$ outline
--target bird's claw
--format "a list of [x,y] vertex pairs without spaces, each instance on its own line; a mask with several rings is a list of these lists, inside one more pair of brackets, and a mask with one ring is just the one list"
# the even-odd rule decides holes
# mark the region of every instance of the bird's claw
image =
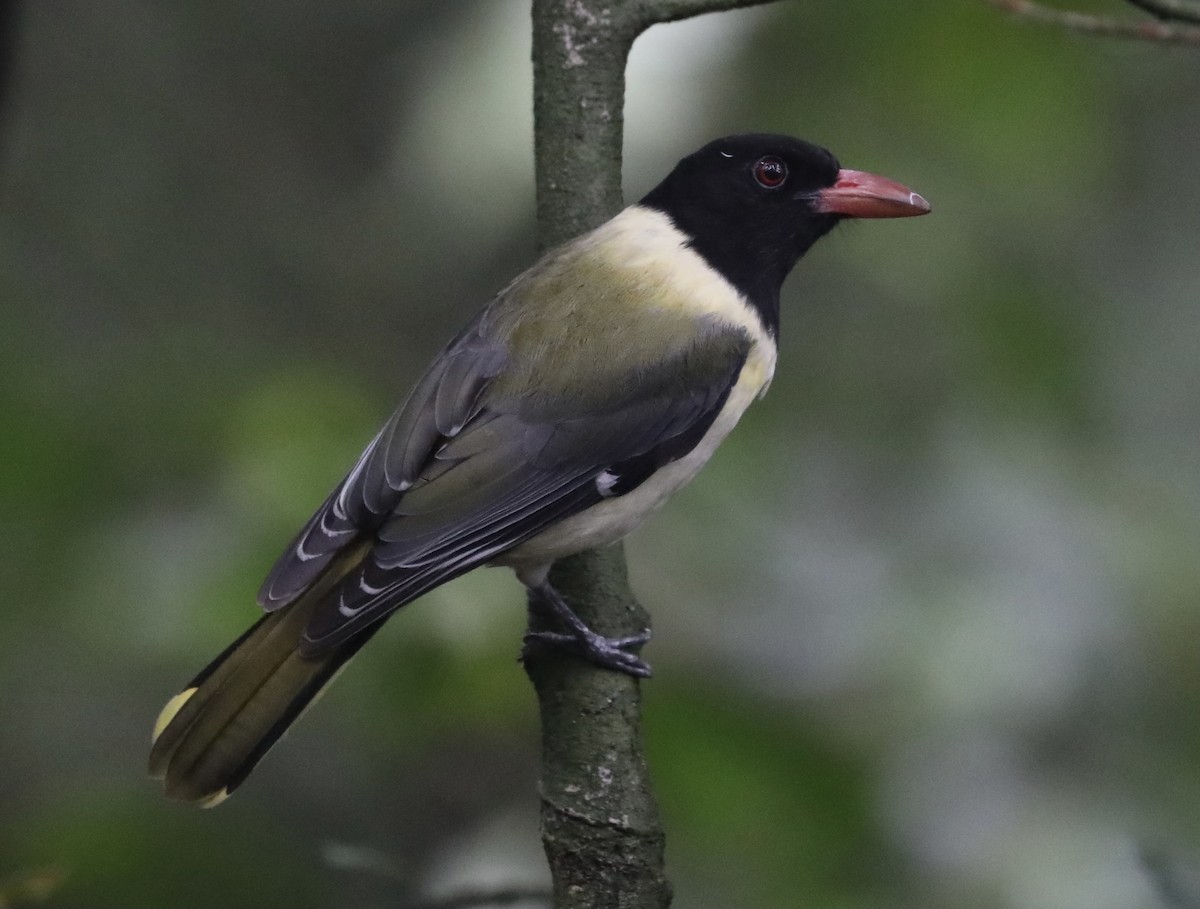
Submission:
[[608,638],[586,629],[568,633],[549,631],[532,631],[526,633],[523,658],[530,653],[531,645],[553,646],[565,650],[598,666],[641,678],[649,678],[652,673],[651,667],[634,652],[646,643],[651,637],[649,629],[630,636]]

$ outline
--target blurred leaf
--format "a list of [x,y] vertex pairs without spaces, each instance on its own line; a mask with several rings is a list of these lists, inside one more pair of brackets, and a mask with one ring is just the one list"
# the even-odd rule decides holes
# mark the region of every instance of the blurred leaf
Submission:
[[739,690],[733,681],[707,678],[689,686],[676,677],[664,676],[645,692],[647,747],[673,854],[686,854],[694,859],[684,873],[693,889],[707,880],[725,905],[792,905],[802,892],[805,904],[827,906],[850,895],[860,898],[882,887],[891,860],[871,821],[870,784],[866,763],[823,738],[791,705],[773,704]]
[[60,889],[67,876],[66,870],[60,866],[53,865],[24,870],[0,879],[0,909],[8,909],[47,901]]
[[35,855],[56,855],[72,873],[62,881],[56,897],[66,904],[118,909],[134,906],[209,907],[273,906],[326,907],[330,904],[314,851],[281,817],[251,816],[240,810],[203,812],[193,806],[146,799],[144,791],[135,796],[109,796],[95,791],[82,797],[62,799],[54,810],[22,821],[0,841],[4,854],[28,860]]

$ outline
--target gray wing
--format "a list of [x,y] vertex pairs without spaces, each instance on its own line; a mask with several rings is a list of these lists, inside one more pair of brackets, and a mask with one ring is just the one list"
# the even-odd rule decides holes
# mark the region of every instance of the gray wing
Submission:
[[263,586],[259,601],[270,610],[298,599],[345,546],[368,535],[374,540],[365,557],[314,610],[301,649],[307,653],[325,652],[429,590],[485,562],[603,499],[595,480],[607,470],[618,479],[607,495],[628,493],[661,466],[690,452],[711,425],[738,377],[749,348],[749,339],[739,330],[721,330],[683,347],[593,408],[586,401],[573,408],[541,403],[533,394],[497,393],[495,380],[509,359],[504,345],[486,337],[486,320],[481,317],[447,348],[280,559]]
[[404,402],[388,420],[364,450],[353,468],[308,521],[278,560],[260,588],[257,601],[269,612],[284,607],[300,597],[344,549],[362,534],[379,529],[407,489],[415,484],[431,453],[474,414],[479,393],[504,365],[505,353],[482,337],[482,316],[456,337],[433,363]]

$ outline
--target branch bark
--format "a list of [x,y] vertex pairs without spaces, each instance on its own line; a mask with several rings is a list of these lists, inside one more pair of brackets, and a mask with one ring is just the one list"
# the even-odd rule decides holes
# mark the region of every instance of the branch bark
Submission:
[[[1024,20],[1054,26],[1071,31],[1099,36],[1149,41],[1167,44],[1200,45],[1200,26],[1168,22],[1124,19],[1049,7],[1031,0],[985,0],[988,4]],[[1170,5],[1169,0],[1143,0],[1136,4],[1145,8],[1153,4],[1160,14]]]
[[1162,19],[1188,22],[1200,24],[1200,3],[1195,0],[1127,0],[1128,3]]
[[[639,680],[547,652],[526,659],[526,669],[540,701],[543,761],[541,791],[542,838],[553,878],[554,904],[558,909],[667,909],[672,897],[663,862],[665,840],[642,746]],[[758,5],[772,0],[533,0],[533,49],[538,242],[544,250],[600,224],[622,208],[621,169],[625,64],[634,39],[649,26],[705,13]],[[606,636],[631,635],[649,626],[649,617],[629,589],[623,553],[620,545],[559,561],[551,570],[551,581],[586,623]],[[530,609],[530,628],[540,628],[536,610]]]

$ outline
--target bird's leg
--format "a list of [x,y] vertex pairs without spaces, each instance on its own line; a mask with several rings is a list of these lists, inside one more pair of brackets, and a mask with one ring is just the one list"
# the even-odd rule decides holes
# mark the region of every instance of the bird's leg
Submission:
[[532,603],[541,614],[553,620],[563,631],[530,631],[525,636],[525,653],[529,653],[530,645],[540,644],[556,646],[601,667],[639,677],[650,677],[652,668],[637,655],[637,651],[651,638],[651,631],[647,629],[635,635],[611,638],[605,637],[592,630],[570,607],[562,597],[546,580],[536,586],[529,587]]

